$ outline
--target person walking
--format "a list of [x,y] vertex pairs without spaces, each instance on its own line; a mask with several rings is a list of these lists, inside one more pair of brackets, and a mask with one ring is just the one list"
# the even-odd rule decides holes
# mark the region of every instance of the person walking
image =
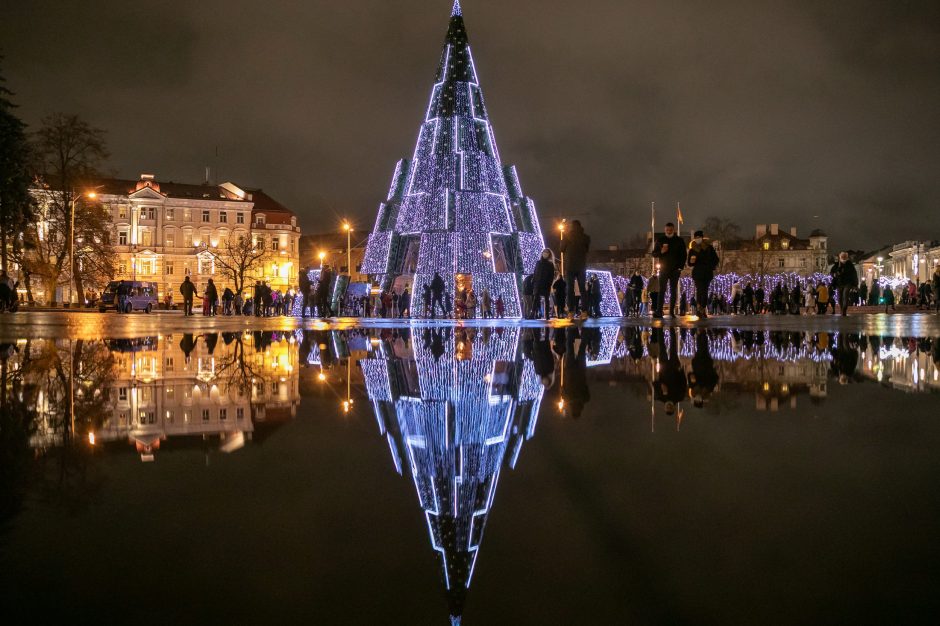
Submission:
[[743,291],[741,300],[742,304],[742,314],[745,315],[755,313],[754,303],[755,293],[752,283],[748,283],[745,287]]
[[410,317],[411,295],[409,288],[406,286],[403,290],[402,294],[399,297],[399,318]]
[[699,230],[694,233],[687,260],[692,268],[692,276],[696,291],[696,313],[699,317],[704,319],[708,318],[707,308],[709,289],[719,262],[719,257],[710,241],[705,240],[703,231]]
[[581,295],[585,294],[587,286],[586,273],[586,265],[591,239],[585,232],[579,220],[574,220],[571,224],[571,230],[561,243],[560,252],[565,255],[564,259],[565,281],[567,286],[566,301],[569,319],[574,317],[576,307],[575,302],[575,282]]
[[534,274],[529,274],[523,278],[522,285],[522,301],[523,317],[527,319],[533,317],[534,287]]
[[735,281],[732,286],[730,296],[731,300],[732,312],[734,315],[738,315],[741,302],[742,292],[742,287],[740,281]]
[[550,314],[550,296],[555,270],[554,256],[551,250],[546,248],[542,252],[535,266],[532,278],[533,297],[529,317],[534,319],[539,316],[539,308],[542,307],[544,319],[548,321]]
[[244,298],[242,290],[238,290],[234,297],[233,302],[234,315],[241,316],[243,311],[244,303]]
[[659,259],[660,267],[659,277],[660,281],[660,301],[654,310],[653,318],[663,318],[663,306],[665,298],[665,291],[668,285],[670,292],[670,316],[677,317],[677,307],[679,303],[678,292],[679,279],[687,259],[687,251],[683,240],[676,233],[675,223],[670,222],[665,225],[665,233],[656,240],[653,251],[653,256]]
[[445,281],[439,273],[435,272],[434,276],[430,285],[432,300],[430,309],[431,311],[430,319],[435,319],[437,307],[440,306],[442,314],[442,317],[446,317],[447,313],[444,305],[443,298],[446,287]]
[[223,315],[228,316],[232,316],[232,310],[234,298],[234,292],[227,286],[224,291],[222,296],[223,308]]
[[816,289],[816,294],[817,312],[819,315],[823,315],[827,313],[830,298],[829,287],[824,283],[820,283]]
[[431,309],[432,296],[431,287],[429,284],[425,283],[422,290],[422,302],[423,304],[422,317],[426,318],[430,317]]
[[465,303],[466,311],[466,319],[476,319],[476,312],[478,304],[478,299],[474,290],[471,285],[466,291]]
[[196,287],[191,281],[189,276],[187,275],[180,287],[180,292],[183,298],[184,308],[184,316],[193,316],[193,302],[196,291]]
[[832,286],[838,296],[841,312],[841,316],[846,316],[850,303],[850,299],[855,297],[854,292],[858,288],[859,280],[856,268],[849,258],[848,253],[844,251],[839,254],[838,262],[832,266],[830,273],[832,277]]

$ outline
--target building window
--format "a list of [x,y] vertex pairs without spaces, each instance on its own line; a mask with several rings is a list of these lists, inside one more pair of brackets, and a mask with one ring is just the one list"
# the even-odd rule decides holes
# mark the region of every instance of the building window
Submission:
[[127,246],[128,235],[127,231],[121,230],[118,234],[118,244],[123,246]]
[[154,220],[156,211],[154,207],[146,207],[143,209],[143,213],[142,218],[150,220]]
[[166,221],[172,221],[174,220],[175,210],[172,208],[167,208],[165,213],[166,217]]
[[210,221],[210,212],[207,210],[203,210],[202,213],[202,222],[205,223],[209,223]]
[[245,222],[244,213],[240,212],[239,211],[236,215],[236,223],[239,224],[244,224]]
[[295,240],[292,236],[290,239],[290,250],[292,254],[295,250]]
[[120,387],[118,397],[119,395],[119,401],[127,401],[128,393],[128,389],[125,387]]
[[259,236],[255,238],[254,247],[258,250],[262,250],[262,252],[265,248],[264,242],[264,238]]
[[279,238],[272,238],[272,251],[277,252],[279,249],[279,245],[280,243]]
[[227,223],[227,212],[223,211],[222,210],[219,214],[219,222],[222,223]]
[[785,267],[785,259],[783,258],[779,258],[778,261],[778,267],[783,268]]
[[805,268],[806,266],[806,258],[801,258],[800,261],[800,266],[801,268]]
[[220,408],[219,411],[219,419],[222,421],[227,420],[227,408]]
[[770,242],[768,241],[764,241],[763,244],[763,250],[770,250]]
[[183,230],[183,246],[188,248],[193,246],[193,235],[191,230]]
[[165,247],[175,247],[175,231],[171,230],[165,231]]
[[789,240],[784,239],[784,240],[781,241],[781,248],[785,250],[789,249]]
[[189,222],[192,220],[191,209],[187,208],[185,209],[184,210],[184,220],[185,222]]
[[174,273],[174,262],[172,261],[165,261],[165,274],[168,275],[173,275]]
[[147,229],[141,231],[141,244],[146,247],[152,246],[152,239],[153,239],[151,230]]
[[236,420],[240,420],[244,418],[244,409],[243,407],[239,407],[237,408],[236,409]]
[[256,225],[260,226],[264,226],[266,221],[265,217],[266,216],[262,214],[258,214],[257,216],[256,214]]
[[118,215],[119,219],[127,219],[127,206],[123,205],[120,205],[118,209]]
[[154,259],[144,259],[140,261],[140,273],[148,276],[154,274]]
[[202,419],[204,422],[208,422],[210,418],[210,413],[209,409],[202,409]]
[[126,273],[126,264],[124,263],[119,263],[118,268],[118,274],[121,275],[125,275]]

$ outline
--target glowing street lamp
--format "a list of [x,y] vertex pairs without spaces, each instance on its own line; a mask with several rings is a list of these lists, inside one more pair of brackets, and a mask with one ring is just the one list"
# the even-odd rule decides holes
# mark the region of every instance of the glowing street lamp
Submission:
[[326,257],[326,253],[322,251],[320,251],[318,255],[319,260],[320,262],[320,266],[321,270],[322,270],[325,257]]
[[[558,225],[558,229],[560,234],[560,242],[564,242],[564,236],[567,226],[566,219],[562,219]],[[560,253],[560,265],[561,275],[564,276],[564,253],[562,250]]]

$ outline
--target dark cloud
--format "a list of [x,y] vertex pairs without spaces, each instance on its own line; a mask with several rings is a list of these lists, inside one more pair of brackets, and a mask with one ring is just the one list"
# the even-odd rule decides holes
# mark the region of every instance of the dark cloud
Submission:
[[[591,0],[586,2],[465,0],[464,13],[504,162],[518,164],[526,191],[536,199],[543,216],[579,215],[602,244],[646,228],[650,199],[665,207],[680,199],[688,221],[695,224],[711,213],[735,218],[749,230],[756,221],[829,229],[840,246],[871,247],[893,239],[939,237],[935,219],[940,163],[940,4],[935,2],[852,0],[844,2],[741,0],[720,2]],[[339,215],[356,215],[363,227],[370,226],[397,159],[411,154],[446,28],[450,0],[254,3],[246,0],[136,3],[111,0],[80,3],[37,0],[5,7],[0,32],[8,81],[30,124],[52,111],[77,111],[108,131],[114,169],[127,177],[149,170],[166,179],[198,181],[209,163],[221,177],[264,188],[297,211],[307,232],[329,229]]]

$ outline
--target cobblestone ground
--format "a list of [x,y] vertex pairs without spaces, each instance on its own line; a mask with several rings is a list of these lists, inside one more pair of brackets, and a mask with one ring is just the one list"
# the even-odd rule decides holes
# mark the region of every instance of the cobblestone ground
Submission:
[[93,338],[104,337],[135,337],[162,333],[205,332],[230,332],[250,330],[288,330],[296,328],[341,329],[364,327],[384,327],[440,325],[505,326],[557,326],[575,324],[637,326],[730,327],[755,329],[852,331],[895,336],[940,336],[940,315],[928,313],[866,313],[852,314],[844,318],[836,315],[784,316],[718,316],[703,320],[687,317],[653,322],[649,317],[633,318],[610,318],[577,322],[553,320],[549,322],[531,321],[491,320],[448,321],[339,318],[325,321],[287,317],[262,318],[248,317],[185,317],[177,313],[164,313],[120,315],[113,313],[51,311],[0,313],[0,341],[11,341],[22,338],[55,337]]

